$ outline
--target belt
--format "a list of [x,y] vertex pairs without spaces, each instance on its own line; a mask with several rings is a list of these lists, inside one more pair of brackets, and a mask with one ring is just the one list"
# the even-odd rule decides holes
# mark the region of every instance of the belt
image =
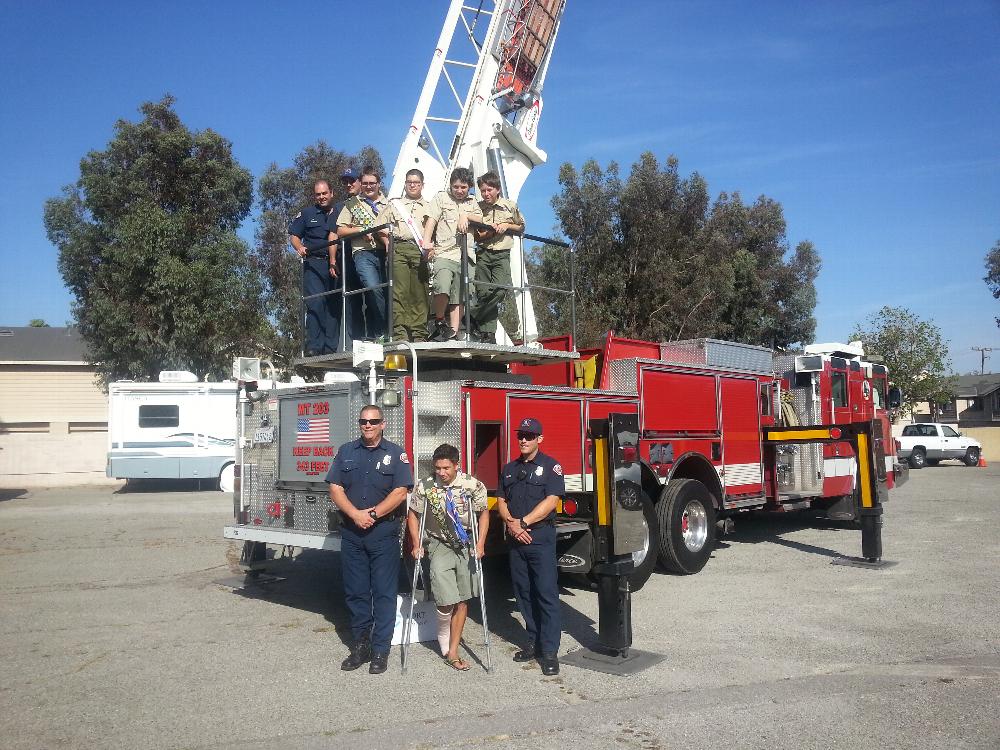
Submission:
[[327,252],[320,253],[308,252],[306,257],[329,259],[329,253]]

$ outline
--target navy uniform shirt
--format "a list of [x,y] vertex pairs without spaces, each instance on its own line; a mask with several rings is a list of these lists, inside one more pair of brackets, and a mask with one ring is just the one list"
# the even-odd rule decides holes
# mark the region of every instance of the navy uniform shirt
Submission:
[[[529,513],[546,497],[552,495],[559,497],[565,495],[565,483],[561,466],[552,458],[539,451],[531,461],[524,461],[520,458],[505,465],[501,471],[499,496],[505,498],[511,515],[519,519]],[[546,518],[542,520],[550,520],[554,518],[554,512]]]
[[383,438],[375,448],[367,448],[360,438],[340,447],[326,477],[327,483],[340,485],[351,502],[358,509],[372,509],[393,490],[399,487],[411,488],[413,484],[411,467],[408,457],[401,447]]
[[[305,208],[297,214],[289,226],[288,233],[298,237],[306,248],[310,256],[328,256],[329,249],[325,246],[328,241],[328,234],[330,230],[328,226],[328,218],[336,216],[332,211],[328,213],[316,205],[312,205]],[[334,224],[333,231],[337,230]]]

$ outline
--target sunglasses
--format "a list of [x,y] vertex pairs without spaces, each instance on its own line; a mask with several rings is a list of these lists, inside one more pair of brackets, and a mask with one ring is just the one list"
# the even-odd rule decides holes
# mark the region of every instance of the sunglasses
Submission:
[[517,434],[517,440],[531,441],[537,439],[538,435],[532,433],[519,431]]
[[384,420],[381,418],[376,418],[370,419],[360,418],[358,421],[359,426],[371,425],[374,426],[380,425]]

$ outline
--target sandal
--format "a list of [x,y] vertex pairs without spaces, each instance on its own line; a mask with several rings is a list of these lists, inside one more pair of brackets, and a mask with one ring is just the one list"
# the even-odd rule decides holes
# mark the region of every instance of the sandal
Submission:
[[447,664],[451,667],[457,671],[467,671],[471,669],[471,665],[470,665],[462,660],[461,657],[457,657],[453,659],[445,659],[446,664]]

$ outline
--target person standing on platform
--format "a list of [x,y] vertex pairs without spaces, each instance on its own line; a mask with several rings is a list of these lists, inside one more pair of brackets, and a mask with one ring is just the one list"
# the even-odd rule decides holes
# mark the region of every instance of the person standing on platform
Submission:
[[[365,292],[365,338],[378,339],[386,334],[386,288],[377,286],[385,282],[385,250],[379,238],[372,233],[351,240],[353,262],[363,287],[378,287]],[[374,167],[366,166],[361,171],[360,194],[348,199],[336,220],[338,237],[343,238],[380,224],[379,215],[388,205],[388,201],[380,189],[380,178]]]
[[367,404],[360,412],[359,425],[361,437],[340,447],[326,477],[331,500],[339,510],[343,519],[341,561],[346,605],[349,611],[352,636],[351,653],[340,665],[344,671],[354,670],[370,660],[369,672],[377,675],[386,671],[395,618],[400,566],[399,538],[405,509],[401,508],[413,483],[409,459],[401,447],[383,438],[385,424],[381,407]]
[[[461,167],[455,169],[450,176],[449,190],[438,193],[428,204],[428,220],[424,228],[424,247],[428,248],[428,260],[433,262],[431,285],[435,323],[430,337],[431,341],[445,341],[455,338],[460,326],[464,301],[460,299],[462,274],[461,269],[461,253],[458,237],[465,233],[467,240],[469,263],[473,265],[469,270],[472,277],[476,258],[473,243],[469,233],[469,219],[482,222],[482,214],[478,204],[469,194],[473,176],[470,170]],[[471,296],[471,290],[467,290],[467,296]]]
[[[453,669],[466,672],[471,666],[459,656],[459,649],[468,611],[468,600],[480,594],[471,554],[482,560],[485,553],[485,542],[489,524],[487,491],[483,483],[472,476],[458,470],[460,455],[457,448],[449,444],[442,444],[436,448],[432,456],[434,475],[420,481],[410,499],[407,522],[414,559],[419,560],[423,553],[423,540],[419,538],[419,517],[426,507],[428,514],[424,523],[430,564],[431,587],[438,614],[438,638],[442,656]],[[472,550],[472,522],[477,523],[478,542]]]
[[[351,198],[358,195],[360,191],[360,177],[358,171],[348,167],[340,176],[340,184],[347,198],[334,204],[330,226],[329,241],[338,240],[336,221],[347,202]],[[363,296],[359,294],[347,296],[347,313],[346,330],[348,340],[361,339],[365,337],[364,323]],[[346,282],[347,291],[360,289],[362,285],[355,269],[352,254],[349,250],[340,259]],[[347,341],[343,341],[343,350],[350,350],[351,346]],[[340,252],[341,242],[333,246]]]
[[542,425],[536,418],[525,418],[518,424],[517,437],[520,456],[503,467],[500,477],[497,507],[508,540],[511,577],[516,601],[523,618],[529,642],[513,656],[514,661],[519,663],[538,658],[543,674],[550,676],[559,673],[558,652],[561,634],[560,606],[557,579],[556,537],[554,519],[558,499],[566,493],[563,471],[559,463],[539,450],[543,437]]
[[427,214],[427,202],[422,198],[423,174],[419,169],[411,169],[405,174],[404,197],[391,199],[387,208],[380,214],[379,223],[390,223],[390,227],[382,232],[383,241],[387,243],[391,232],[394,245],[392,274],[393,284],[393,323],[392,340],[427,341],[428,291],[429,271],[423,247],[423,227]]
[[[331,280],[337,278],[336,253],[327,245],[330,225],[334,217],[332,213],[332,194],[328,181],[318,179],[312,188],[315,205],[305,208],[296,215],[289,227],[289,241],[302,262],[303,282],[303,297],[332,291],[334,287]],[[338,295],[329,294],[325,296],[306,300],[305,355],[312,356],[335,353],[338,349],[340,329],[340,300]]]
[[497,324],[500,306],[508,290],[504,288],[479,286],[483,283],[511,286],[511,250],[513,246],[513,235],[525,232],[525,222],[516,203],[500,195],[501,183],[499,176],[493,172],[486,172],[477,181],[481,198],[479,205],[485,224],[490,225],[489,229],[476,229],[475,234],[477,239],[476,292],[477,303],[472,318],[473,329],[471,339],[485,343],[496,343]]

